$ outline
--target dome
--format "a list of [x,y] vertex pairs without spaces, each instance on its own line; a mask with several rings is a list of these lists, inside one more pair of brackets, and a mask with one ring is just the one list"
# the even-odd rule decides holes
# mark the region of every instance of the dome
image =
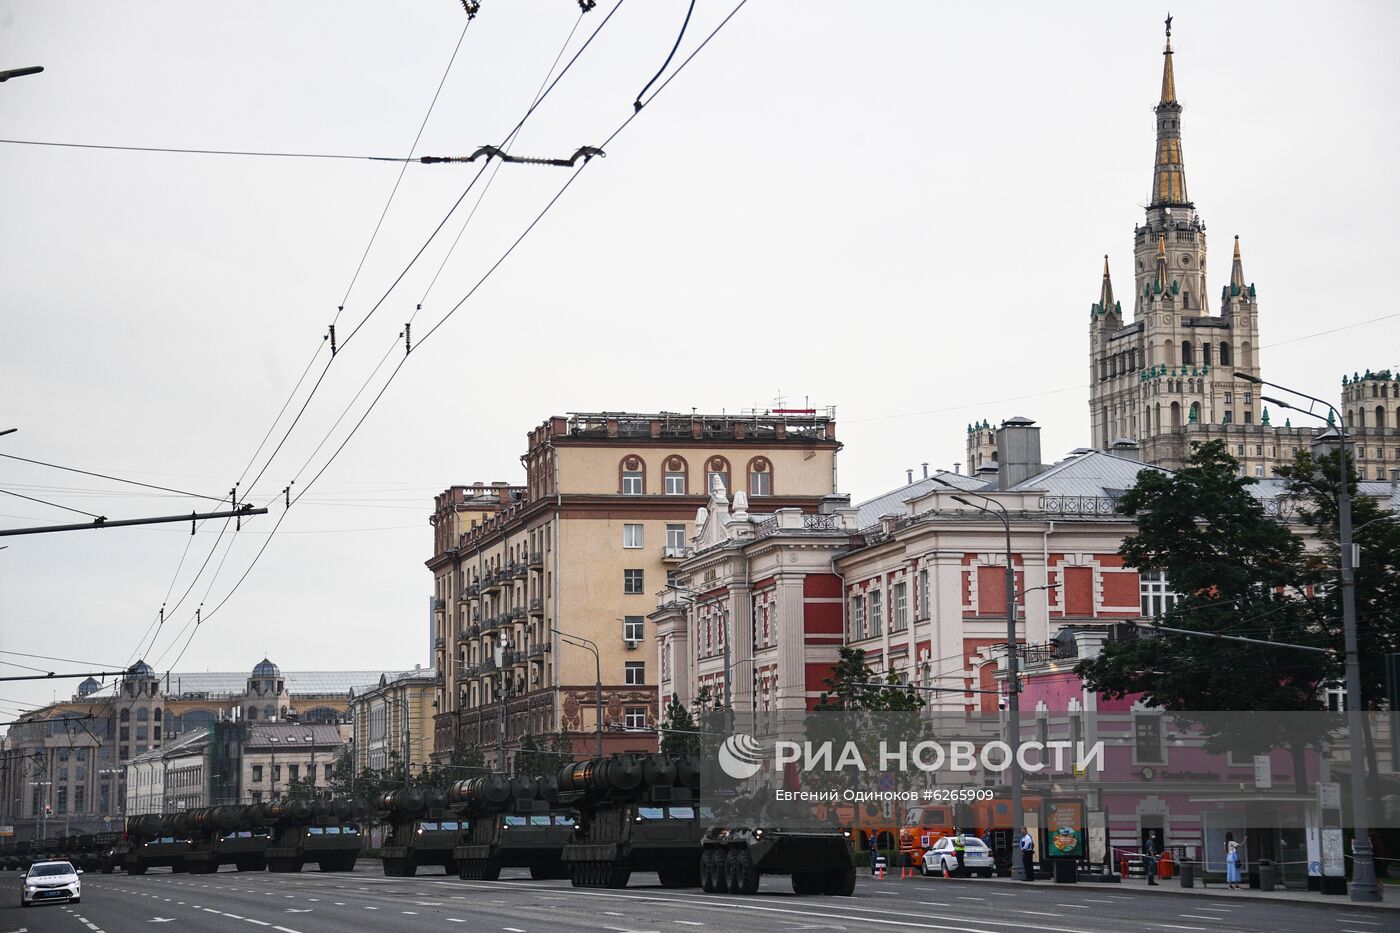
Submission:
[[80,684],[77,689],[77,694],[79,698],[83,698],[100,689],[101,686],[97,680],[92,677],[89,677]]
[[143,660],[139,660],[128,670],[128,674],[144,677],[155,677],[154,669]]
[[278,666],[265,657],[264,659],[255,666],[252,672],[252,678],[274,678],[280,676],[280,670]]

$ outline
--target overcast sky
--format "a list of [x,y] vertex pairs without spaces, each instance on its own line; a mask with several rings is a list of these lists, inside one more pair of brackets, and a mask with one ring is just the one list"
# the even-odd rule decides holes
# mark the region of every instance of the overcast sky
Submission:
[[[494,275],[411,356],[355,437],[292,511],[236,594],[199,630],[181,670],[249,670],[265,653],[286,669],[393,668],[428,662],[429,499],[450,483],[521,479],[525,432],[552,414],[594,410],[738,410],[786,401],[838,406],[841,488],[859,501],[901,484],[905,468],[961,462],[967,422],[1023,414],[1040,422],[1047,459],[1087,443],[1088,312],[1108,252],[1120,296],[1130,295],[1131,236],[1149,189],[1165,8],[1121,3],[751,2],[579,178]],[[478,165],[410,166],[336,326],[342,349],[296,428],[258,481],[269,449],[243,471],[309,361],[313,380],[328,359],[323,341],[400,171],[396,163],[93,151],[0,144],[0,347],[2,452],[219,497],[243,474],[244,495],[264,505],[295,477],[304,489],[404,355],[398,335],[421,301],[412,334],[423,335],[468,292],[569,177],[567,168],[505,165],[453,252],[447,251],[491,170],[354,339],[344,344],[476,174]],[[1189,188],[1210,235],[1213,295],[1228,273],[1232,235],[1241,235],[1247,279],[1258,284],[1266,377],[1335,397],[1343,372],[1400,365],[1400,319],[1388,299],[1400,244],[1396,215],[1400,6],[1392,3],[1175,3],[1174,42]],[[466,23],[458,2],[90,2],[0,1],[0,68],[43,64],[45,73],[0,84],[0,137],[137,146],[399,156],[406,155]],[[236,535],[180,525],[7,538],[0,554],[0,648],[112,665],[127,663],[160,606],[194,586],[149,653],[165,669],[197,604],[213,609],[245,572],[283,510],[279,503]],[[571,0],[483,0],[414,154],[462,154],[501,140],[524,112],[573,28],[566,62],[616,0],[582,17]],[[687,0],[629,0],[525,126],[512,151],[556,158],[602,142],[622,121],[674,42]],[[0,488],[113,518],[185,512],[204,503],[0,459]],[[83,516],[0,495],[0,527],[83,520]],[[731,0],[701,0],[672,69],[731,9]],[[73,690],[67,682],[3,685],[0,714]],[[332,427],[381,360],[388,360],[343,421]]]

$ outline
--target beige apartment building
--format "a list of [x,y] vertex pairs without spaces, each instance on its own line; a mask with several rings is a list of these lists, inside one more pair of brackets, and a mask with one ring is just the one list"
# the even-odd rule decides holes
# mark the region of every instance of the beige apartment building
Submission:
[[376,770],[386,768],[397,754],[399,764],[406,763],[412,772],[419,772],[429,763],[434,741],[435,692],[438,679],[435,671],[430,669],[382,675],[374,685],[352,689],[350,699],[354,727],[353,750],[356,773],[368,767]]
[[[576,753],[591,753],[600,731],[604,751],[654,750],[658,715],[656,653],[645,619],[682,558],[713,479],[771,510],[788,507],[813,512],[836,489],[836,427],[833,413],[806,410],[737,415],[654,413],[578,413],[550,418],[527,435],[525,485],[453,486],[434,500],[435,555],[428,563],[435,580],[437,698],[435,756],[445,758],[458,743],[482,748],[491,766],[507,768],[522,737],[568,733]],[[479,517],[487,501],[495,508],[489,516]],[[601,683],[601,719],[594,693]]]

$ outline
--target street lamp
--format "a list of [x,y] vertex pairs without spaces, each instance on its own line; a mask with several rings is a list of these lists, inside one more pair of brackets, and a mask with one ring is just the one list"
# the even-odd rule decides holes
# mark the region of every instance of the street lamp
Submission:
[[602,726],[603,720],[603,707],[601,685],[601,668],[599,651],[596,643],[586,638],[566,633],[555,627],[550,627],[550,631],[572,644],[592,652],[595,659],[595,708],[596,756],[603,757],[603,749]]
[[[1009,513],[1003,504],[984,496],[979,496],[986,502],[995,506],[995,510],[976,503],[960,495],[953,495],[954,501],[995,517],[1002,523],[1005,533],[1006,565],[1005,586],[1008,668],[1007,707],[1008,733],[1016,743],[1020,742],[1020,721],[1018,655],[1016,649],[1016,596],[1013,545]],[[1022,774],[1018,755],[1012,754],[1010,765],[1010,778],[1012,802],[1012,828],[1013,839],[1023,824]],[[1012,858],[1012,880],[1027,880],[1021,859]],[[940,484],[960,492],[960,488],[936,476],[932,478]]]
[[1270,403],[1326,421],[1325,417],[1314,410],[1314,405],[1326,408],[1334,418],[1340,453],[1339,462],[1338,510],[1341,592],[1345,652],[1346,710],[1349,731],[1353,744],[1360,753],[1352,757],[1350,772],[1353,809],[1354,865],[1350,896],[1352,901],[1373,902],[1381,900],[1375,872],[1374,856],[1370,840],[1368,807],[1363,769],[1365,758],[1365,733],[1362,719],[1364,708],[1359,665],[1356,612],[1351,493],[1349,487],[1349,437],[1341,413],[1328,402],[1250,374],[1236,371],[1235,377],[1256,385],[1267,385],[1312,402],[1306,409],[1279,400],[1260,397]]

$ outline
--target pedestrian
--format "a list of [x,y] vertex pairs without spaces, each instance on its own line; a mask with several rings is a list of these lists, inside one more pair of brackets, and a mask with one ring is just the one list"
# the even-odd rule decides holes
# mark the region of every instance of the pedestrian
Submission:
[[1146,871],[1148,886],[1157,886],[1156,876],[1157,858],[1159,852],[1155,830],[1149,832],[1148,836],[1143,845],[1142,850]]
[[1021,830],[1022,834],[1019,843],[1019,848],[1026,880],[1034,881],[1034,858],[1035,842],[1027,827],[1023,826]]
[[1241,855],[1239,850],[1246,837],[1242,835],[1241,840],[1237,843],[1233,838],[1233,832],[1227,832],[1225,838],[1226,856],[1227,882],[1229,890],[1239,890],[1241,879]]
[[880,853],[878,843],[878,833],[872,832],[869,837],[870,845],[870,865],[871,875],[875,876],[877,872],[877,862]]

